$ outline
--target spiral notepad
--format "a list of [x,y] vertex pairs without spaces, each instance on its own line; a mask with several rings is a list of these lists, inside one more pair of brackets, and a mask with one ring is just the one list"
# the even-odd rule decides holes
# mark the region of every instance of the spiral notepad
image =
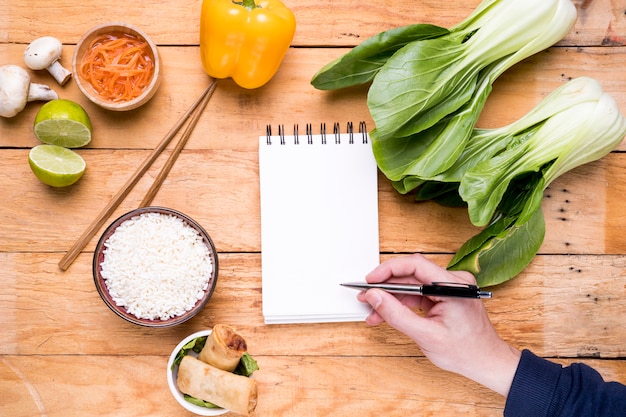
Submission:
[[269,125],[265,135],[259,137],[259,156],[262,248],[262,296],[265,323],[291,323],[361,321],[369,314],[369,308],[357,301],[355,292],[340,286],[341,282],[360,280],[379,263],[377,168],[365,124],[361,123],[357,133],[350,122],[344,132],[336,123],[332,133],[326,133],[325,125],[320,125],[320,132],[314,133],[311,125],[306,126],[305,132],[300,133],[296,124],[292,135],[286,135],[283,126],[278,127],[278,135],[273,135]]

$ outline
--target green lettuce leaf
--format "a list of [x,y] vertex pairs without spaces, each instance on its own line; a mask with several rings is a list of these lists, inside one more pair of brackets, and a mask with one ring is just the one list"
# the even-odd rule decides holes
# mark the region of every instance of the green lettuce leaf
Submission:
[[344,88],[366,83],[372,80],[379,70],[396,51],[407,44],[417,40],[435,38],[449,33],[448,29],[429,24],[415,24],[392,29],[380,33],[367,39],[347,53],[322,67],[312,78],[311,83],[315,88],[322,90],[332,90]]

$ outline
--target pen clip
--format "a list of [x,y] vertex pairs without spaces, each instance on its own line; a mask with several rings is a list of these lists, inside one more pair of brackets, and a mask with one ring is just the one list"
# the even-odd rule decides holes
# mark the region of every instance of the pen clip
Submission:
[[447,282],[432,282],[431,286],[432,285],[440,287],[452,287],[465,288],[474,290],[478,290],[480,288],[476,285],[463,283]]

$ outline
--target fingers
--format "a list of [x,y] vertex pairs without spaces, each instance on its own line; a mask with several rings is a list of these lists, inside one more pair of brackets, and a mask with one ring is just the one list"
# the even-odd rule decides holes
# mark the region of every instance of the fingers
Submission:
[[465,271],[447,271],[451,274],[450,275],[458,279],[455,280],[451,282],[462,282],[464,283],[476,285],[476,279],[472,273]]
[[379,264],[375,269],[366,276],[366,281],[375,283],[385,281],[388,279],[394,277],[415,277],[416,273],[419,269],[421,265],[428,261],[420,255],[412,255],[410,256],[396,257]]
[[[431,327],[427,320],[411,311],[410,307],[404,304],[393,295],[381,290],[375,289],[369,289],[363,296],[365,301],[371,305],[374,310],[366,320],[366,323],[370,325],[377,325],[386,322],[391,326],[400,331],[406,334],[411,334],[415,332],[415,329]],[[413,300],[419,300],[418,297],[412,297]],[[419,299],[427,301],[424,297],[419,297]]]
[[[417,295],[397,294],[392,295],[401,303],[411,309],[416,307],[425,312],[428,312],[435,303],[434,301],[427,297]],[[365,291],[362,291],[357,294],[357,300],[363,303],[368,303]]]
[[469,272],[461,271],[456,272],[447,270],[425,258],[421,254],[399,257],[390,259],[382,263],[366,276],[366,282],[375,283],[383,282],[392,278],[403,280],[409,279],[418,283],[449,282],[475,283],[475,279]]

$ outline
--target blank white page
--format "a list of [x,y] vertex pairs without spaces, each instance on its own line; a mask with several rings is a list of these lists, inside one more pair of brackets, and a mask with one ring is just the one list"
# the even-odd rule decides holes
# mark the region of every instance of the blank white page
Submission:
[[322,135],[285,136],[282,144],[279,136],[272,136],[270,145],[267,136],[260,136],[259,143],[262,252],[262,288],[263,312],[266,323],[293,323],[347,321],[361,321],[369,314],[370,308],[356,300],[357,291],[339,286],[342,282],[360,280],[379,263],[377,168],[368,135],[364,133],[342,133],[337,144],[335,134],[326,135],[326,144],[322,143]]

